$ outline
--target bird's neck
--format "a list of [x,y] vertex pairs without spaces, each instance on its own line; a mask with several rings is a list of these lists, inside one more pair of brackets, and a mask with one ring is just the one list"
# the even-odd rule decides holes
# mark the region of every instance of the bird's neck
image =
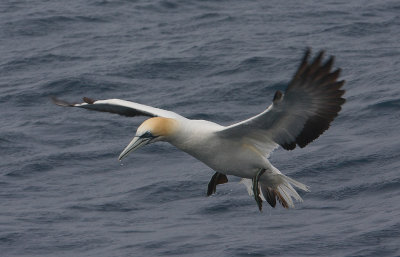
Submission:
[[214,133],[222,128],[220,125],[206,121],[198,120],[188,120],[179,123],[178,129],[174,133],[167,137],[165,141],[170,143],[183,151],[193,155],[193,153],[205,148],[213,141]]

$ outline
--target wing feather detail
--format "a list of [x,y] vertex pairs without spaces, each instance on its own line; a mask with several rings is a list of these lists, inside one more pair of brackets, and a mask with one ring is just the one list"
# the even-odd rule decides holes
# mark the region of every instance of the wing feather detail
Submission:
[[98,100],[94,100],[90,98],[86,97],[83,98],[83,103],[72,103],[53,97],[52,98],[53,102],[57,105],[67,107],[77,107],[96,111],[113,113],[129,117],[141,116],[158,117],[162,117],[180,119],[185,119],[184,117],[174,112],[161,109],[137,103],[124,100],[116,99]]
[[322,133],[328,129],[331,123],[339,113],[345,100],[342,96],[346,91],[341,89],[345,82],[344,80],[338,81],[341,69],[331,71],[334,61],[334,56],[330,57],[325,63],[322,63],[324,51],[319,52],[312,62],[309,62],[310,51],[308,48],[297,70],[284,93],[277,91],[274,96],[273,103],[263,112],[249,119],[227,127],[217,133],[223,137],[249,138],[261,145],[263,140],[273,148],[273,143],[278,144],[287,150],[291,150],[298,146],[302,148],[319,137]]

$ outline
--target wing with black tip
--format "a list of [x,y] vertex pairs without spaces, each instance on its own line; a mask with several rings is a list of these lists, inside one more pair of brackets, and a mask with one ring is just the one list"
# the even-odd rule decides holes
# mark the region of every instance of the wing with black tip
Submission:
[[309,60],[310,50],[307,50],[299,67],[284,93],[277,91],[274,96],[273,103],[263,112],[251,118],[233,125],[229,126],[218,132],[218,136],[225,137],[246,138],[251,140],[261,149],[267,154],[279,145],[288,150],[294,149],[297,145],[302,148],[317,138],[327,129],[338,114],[345,100],[342,96],[345,92],[342,88],[344,81],[338,81],[340,70],[331,71],[334,60],[334,57],[330,57],[324,64],[322,61],[324,52],[322,50],[311,63]]
[[77,107],[96,111],[113,113],[121,115],[130,117],[139,116],[160,117],[180,119],[184,119],[184,117],[174,112],[169,111],[145,105],[137,103],[124,100],[116,99],[99,100],[95,100],[85,97],[83,99],[83,103],[70,103],[60,99],[53,97],[52,99],[55,104],[60,106],[71,107]]

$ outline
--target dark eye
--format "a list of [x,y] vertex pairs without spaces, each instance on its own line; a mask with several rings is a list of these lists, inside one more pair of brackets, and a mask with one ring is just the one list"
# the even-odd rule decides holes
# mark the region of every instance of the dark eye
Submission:
[[154,136],[150,133],[152,132],[148,131],[146,132],[140,137],[145,138],[153,138]]

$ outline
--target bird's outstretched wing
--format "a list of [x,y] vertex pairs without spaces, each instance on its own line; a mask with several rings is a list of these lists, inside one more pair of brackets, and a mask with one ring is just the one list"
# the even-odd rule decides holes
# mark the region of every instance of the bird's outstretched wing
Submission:
[[180,119],[185,119],[184,117],[174,112],[161,109],[137,103],[118,99],[96,100],[91,99],[86,97],[83,98],[84,103],[70,103],[60,99],[52,97],[53,102],[57,105],[61,106],[72,107],[77,107],[92,110],[103,112],[108,112],[130,117],[139,116],[162,117]]
[[334,60],[333,56],[328,59],[325,63],[322,63],[324,51],[320,52],[311,63],[308,62],[310,51],[308,48],[297,71],[288,86],[284,94],[279,91],[276,92],[272,104],[263,112],[249,119],[227,127],[221,131],[217,132],[219,136],[224,137],[246,138],[251,140],[265,150],[267,154],[277,146],[278,144],[287,150],[293,150],[297,145],[302,148],[320,136],[323,132],[329,128],[330,124],[338,114],[345,99],[341,96],[346,92],[340,88],[344,85],[344,80],[338,81],[340,70],[331,71]]

